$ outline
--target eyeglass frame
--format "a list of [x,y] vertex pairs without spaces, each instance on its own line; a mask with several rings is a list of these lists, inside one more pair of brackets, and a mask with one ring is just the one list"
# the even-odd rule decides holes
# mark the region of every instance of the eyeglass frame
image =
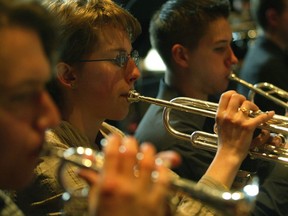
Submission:
[[87,59],[79,60],[79,62],[92,62],[109,61],[113,62],[117,65],[122,68],[127,65],[128,62],[130,58],[134,61],[137,66],[139,62],[139,54],[137,50],[132,50],[130,54],[128,54],[124,51],[120,51],[115,58],[111,58],[95,59],[91,59],[85,60]]

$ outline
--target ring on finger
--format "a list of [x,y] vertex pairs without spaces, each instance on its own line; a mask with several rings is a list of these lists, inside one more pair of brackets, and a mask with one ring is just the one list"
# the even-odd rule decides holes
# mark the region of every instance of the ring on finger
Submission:
[[249,115],[251,111],[245,107],[241,107],[237,110],[240,111],[244,114],[248,116]]

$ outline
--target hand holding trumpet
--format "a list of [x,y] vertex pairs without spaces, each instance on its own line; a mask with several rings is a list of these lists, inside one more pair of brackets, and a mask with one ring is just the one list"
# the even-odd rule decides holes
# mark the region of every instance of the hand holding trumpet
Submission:
[[[234,179],[228,176],[235,176],[242,162],[248,154],[252,140],[254,130],[261,124],[265,123],[273,117],[274,113],[273,111],[260,114],[251,119],[248,115],[251,111],[255,112],[259,110],[255,104],[249,101],[243,96],[233,91],[228,91],[221,96],[216,116],[216,120],[218,137],[218,146],[216,155],[207,172],[208,175],[216,176],[217,180],[223,183],[228,187],[230,187]],[[223,170],[221,173],[219,169]]]
[[[171,171],[167,170],[167,164],[174,166],[180,163],[178,155],[172,152],[162,152],[156,155],[154,149],[151,145],[145,144],[140,149],[138,153],[138,144],[134,138],[128,137],[122,139],[117,136],[109,136],[105,150],[105,162],[99,174],[95,170],[87,169],[82,169],[78,174],[90,184],[89,201],[89,215],[115,215],[119,216],[134,215],[166,215],[170,213],[167,200],[168,195],[176,188],[176,192],[184,192],[187,196],[182,200],[185,202],[177,207],[177,215],[182,216],[190,214],[189,212],[195,212],[195,210],[188,205],[194,206],[195,202],[194,197],[200,199],[203,203],[200,211],[207,212],[208,206],[224,212],[228,215],[245,215],[252,208],[251,204],[255,198],[256,193],[252,194],[240,192],[233,192],[239,199],[223,199],[223,194],[228,194],[228,191],[222,191],[218,188],[214,188],[205,184],[197,184],[188,180],[177,178],[171,175]],[[157,162],[160,157],[164,163]],[[135,163],[138,171],[135,174]],[[187,204],[189,209],[187,211]]]
[[[117,136],[111,136],[107,139],[104,151],[104,158],[102,154],[97,164],[97,156],[95,156],[94,168],[84,163],[86,158],[93,163],[93,154],[79,154],[65,152],[57,155],[65,161],[89,169],[83,169],[78,173],[90,184],[89,201],[90,215],[140,215],[166,215],[168,206],[167,199],[167,194],[175,190],[183,193],[188,196],[188,201],[183,202],[178,207],[177,212],[182,216],[183,212],[192,212],[187,210],[192,206],[188,203],[193,203],[193,199],[189,199],[190,196],[200,198],[203,202],[216,208],[225,205],[225,211],[233,214],[231,215],[243,215],[243,211],[239,214],[239,209],[243,210],[247,213],[251,206],[251,200],[257,195],[258,191],[247,195],[251,197],[247,200],[245,193],[238,193],[239,200],[235,200],[235,196],[232,200],[223,199],[223,193],[227,194],[226,190],[230,188],[241,163],[246,156],[248,152],[253,133],[256,127],[272,118],[274,112],[261,113],[253,118],[247,115],[250,113],[246,110],[258,111],[258,107],[234,91],[229,91],[222,95],[219,106],[216,113],[217,130],[220,137],[216,156],[206,173],[197,185],[193,182],[182,179],[178,179],[172,178],[171,174],[167,167],[173,166],[179,164],[180,160],[177,154],[170,152],[155,154],[154,148],[150,145],[145,144],[138,148],[138,144],[134,138],[130,137],[121,138]],[[246,203],[245,208],[241,207],[242,202]],[[228,204],[233,208],[228,210]],[[204,206],[202,211],[206,211]],[[162,160],[157,159],[161,156]]]
[[[156,156],[154,146],[147,144],[141,145],[138,153],[138,145],[135,139],[131,137],[126,137],[122,139],[115,135],[109,137],[106,142],[105,151],[105,161],[101,173],[97,175],[94,171],[88,170],[83,170],[78,174],[87,180],[91,185],[89,198],[91,215],[115,215],[119,216],[136,215],[146,216],[155,215],[165,215],[168,206],[166,198],[169,191],[169,185],[171,172],[167,169],[166,164],[160,163],[155,163]],[[175,165],[180,162],[179,156],[175,153],[171,152],[167,152],[161,156],[168,164]],[[151,180],[151,175],[157,175],[157,181]],[[137,165],[137,175],[135,172],[135,165]]]

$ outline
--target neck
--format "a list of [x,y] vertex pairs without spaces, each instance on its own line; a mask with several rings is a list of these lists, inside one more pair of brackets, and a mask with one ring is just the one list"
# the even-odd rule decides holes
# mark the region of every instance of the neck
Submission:
[[90,116],[92,115],[88,112],[86,110],[81,103],[77,103],[78,99],[74,96],[70,94],[66,94],[66,99],[61,113],[63,113],[62,117],[65,121],[69,122],[72,126],[76,128],[83,134],[88,137],[91,146],[94,146],[97,135],[100,130],[102,124],[105,119],[100,119]]
[[77,108],[74,108],[72,112],[70,114],[65,120],[69,122],[71,125],[75,127],[80,131],[86,136],[87,136],[91,145],[94,146],[97,135],[100,130],[102,124],[104,120],[100,120],[96,121],[88,115],[85,115],[85,112],[81,112],[81,110]]
[[177,76],[174,75],[174,73],[168,72],[166,72],[164,78],[165,83],[170,87],[176,90],[181,96],[193,98],[203,100],[207,100],[208,98],[208,94],[204,93],[204,92],[197,88],[197,84],[196,83],[192,83],[190,79],[189,82],[187,78],[184,74],[184,76],[179,75],[178,71],[177,74]]

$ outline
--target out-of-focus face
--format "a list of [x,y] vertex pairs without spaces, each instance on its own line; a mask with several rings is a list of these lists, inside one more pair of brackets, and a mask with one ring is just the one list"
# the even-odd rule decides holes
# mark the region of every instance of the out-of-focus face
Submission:
[[[108,119],[113,120],[121,120],[127,116],[129,109],[129,104],[127,101],[127,95],[129,91],[134,88],[134,83],[139,78],[140,73],[134,61],[130,58],[124,67],[119,66],[113,62],[109,61],[84,62],[81,71],[77,71],[78,76],[77,87],[74,91],[77,106],[81,106],[86,115],[95,121]],[[85,57],[86,60],[104,59],[107,58],[109,59],[114,58],[121,52],[125,52],[126,54],[130,54],[132,50],[130,39],[126,33],[118,29],[107,26],[103,29],[99,39],[99,46],[95,47],[93,52]]]
[[189,53],[189,65],[191,73],[188,75],[187,79],[190,80],[191,86],[193,86],[194,90],[203,94],[209,95],[223,92],[227,89],[229,82],[228,78],[231,71],[232,65],[237,64],[238,61],[233,52],[231,48],[230,44],[232,40],[232,32],[229,24],[227,20],[223,18],[220,18],[209,24],[207,31],[200,41],[199,45],[196,49]]
[[33,171],[38,161],[38,157],[41,150],[44,138],[44,133],[47,128],[55,126],[59,120],[59,115],[56,108],[45,89],[45,84],[48,80],[50,76],[50,67],[47,59],[44,53],[38,35],[33,31],[18,27],[7,27],[0,29],[0,126],[0,188],[9,189],[16,189],[24,187],[29,183],[33,176]]
[[277,28],[279,32],[281,38],[282,38],[287,50],[288,44],[288,0],[284,0],[285,6],[284,10],[283,10],[282,14],[279,14],[278,21],[279,21],[277,25],[278,25]]

